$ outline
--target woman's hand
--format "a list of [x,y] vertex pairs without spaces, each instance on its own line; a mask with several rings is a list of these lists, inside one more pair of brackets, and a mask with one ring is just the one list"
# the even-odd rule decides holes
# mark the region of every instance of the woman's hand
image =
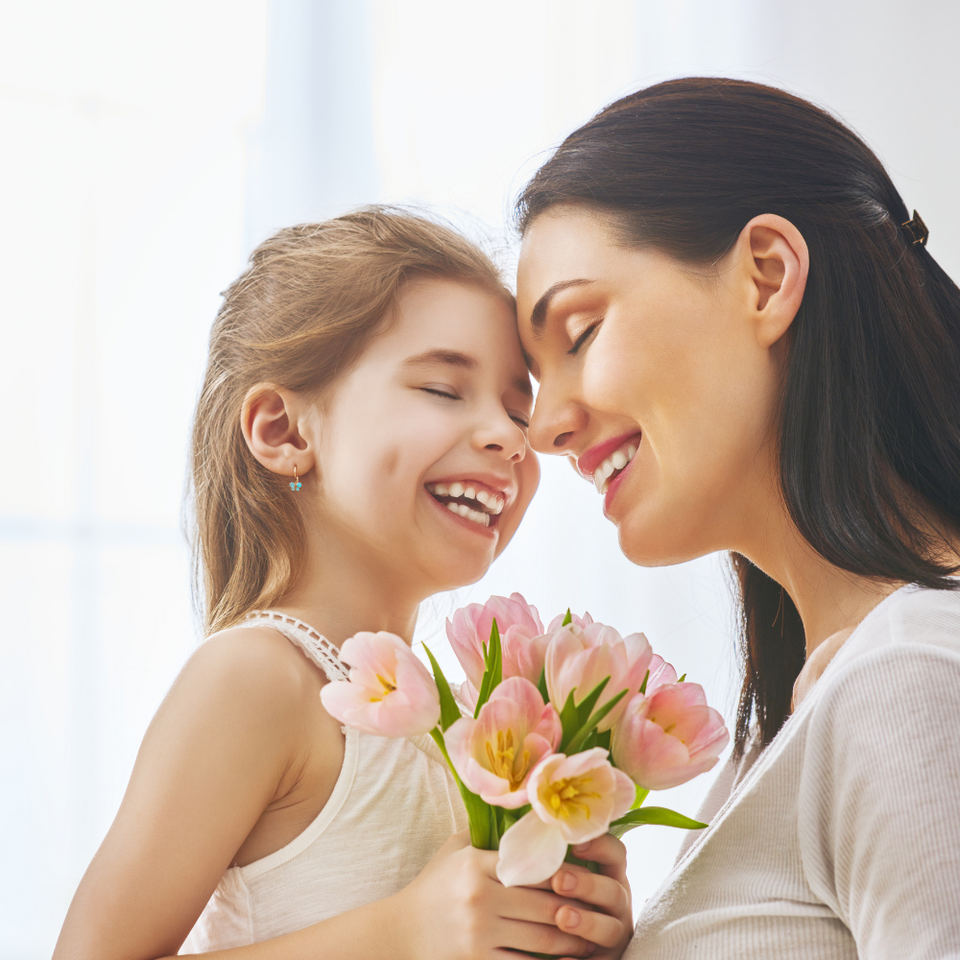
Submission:
[[[497,852],[471,848],[465,831],[449,839],[412,883],[395,895],[385,935],[390,936],[391,955],[418,960],[517,960],[514,951],[573,957],[597,956],[593,942],[573,932],[561,931],[554,918],[566,908],[585,915],[591,912],[569,897],[557,895],[553,890],[527,887],[504,887],[496,877]],[[602,877],[600,901],[605,905],[617,899],[609,885],[617,886],[616,881]],[[618,920],[606,915],[602,923],[604,939],[612,939],[614,923],[620,928]],[[593,931],[595,925],[583,920],[583,928]],[[591,888],[590,896],[598,896]]]
[[626,855],[623,843],[611,835],[607,834],[572,849],[575,857],[599,863],[601,873],[595,874],[583,867],[565,863],[550,881],[552,889],[558,894],[581,902],[560,906],[554,918],[559,929],[597,944],[601,948],[592,953],[592,960],[618,960],[630,938],[633,928],[632,905],[630,890],[626,875]]

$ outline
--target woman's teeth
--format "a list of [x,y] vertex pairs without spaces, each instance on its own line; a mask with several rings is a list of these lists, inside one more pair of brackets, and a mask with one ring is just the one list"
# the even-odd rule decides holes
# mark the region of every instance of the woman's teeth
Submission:
[[638,448],[636,442],[632,439],[606,459],[595,469],[593,477],[596,488],[601,495],[605,493],[614,475],[625,468],[636,454]]
[[438,483],[426,485],[428,492],[437,499],[450,497],[462,501],[466,500],[473,501],[474,506],[461,502],[454,502],[454,499],[440,501],[452,512],[462,517],[485,527],[490,525],[492,516],[500,515],[504,505],[504,498],[500,495],[457,481],[449,484]]

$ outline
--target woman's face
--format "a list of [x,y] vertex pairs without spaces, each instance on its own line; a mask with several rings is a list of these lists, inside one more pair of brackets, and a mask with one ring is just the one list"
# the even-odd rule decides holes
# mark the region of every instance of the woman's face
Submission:
[[737,549],[762,524],[777,471],[770,441],[780,373],[780,351],[760,344],[744,306],[745,290],[735,258],[742,255],[738,245],[714,268],[694,269],[656,250],[620,245],[605,219],[580,207],[552,208],[534,220],[524,237],[518,271],[518,311],[521,340],[539,390],[530,429],[531,446],[543,452],[566,454],[602,494],[605,515],[618,526],[621,549],[635,563],[654,565],[678,562],[721,549]]

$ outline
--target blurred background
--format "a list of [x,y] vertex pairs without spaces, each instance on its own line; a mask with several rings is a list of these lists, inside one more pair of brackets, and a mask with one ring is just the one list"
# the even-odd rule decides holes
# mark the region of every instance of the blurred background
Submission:
[[[917,207],[931,230],[930,250],[950,273],[960,276],[960,196],[955,187],[960,128],[957,118],[959,4],[929,0],[811,0],[803,4],[740,0],[493,0],[481,4],[428,0],[48,0],[0,3],[0,356],[10,409],[5,421],[0,488],[0,821],[5,836],[0,875],[0,959],[27,960],[49,956],[74,889],[116,812],[144,730],[175,674],[200,638],[190,603],[188,556],[180,524],[189,425],[219,294],[242,269],[251,248],[277,228],[376,201],[426,204],[481,242],[512,272],[516,253],[510,206],[520,186],[565,135],[616,97],[660,79],[695,74],[739,76],[779,85],[827,107],[851,124],[883,158],[909,207]],[[544,462],[541,489],[514,542],[481,583],[431,602],[422,612],[418,639],[437,638],[454,606],[519,589],[548,619],[569,605],[628,632],[642,629],[658,651],[707,688],[710,701],[732,719],[738,684],[731,596],[720,557],[657,570],[636,569],[620,556],[596,494],[561,461]],[[649,826],[627,836],[636,908],[666,876],[682,835]],[[709,776],[659,798],[693,814]]]

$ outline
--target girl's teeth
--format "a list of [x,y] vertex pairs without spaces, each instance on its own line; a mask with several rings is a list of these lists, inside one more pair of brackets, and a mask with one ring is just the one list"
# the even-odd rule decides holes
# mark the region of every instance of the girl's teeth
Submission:
[[472,487],[467,487],[464,492],[464,496],[470,499],[477,499],[477,494],[476,490]]
[[628,462],[627,457],[623,452],[617,451],[611,456],[611,461],[615,469],[622,469],[626,464]]
[[490,515],[480,511],[476,511],[471,509],[465,505],[450,502],[446,504],[447,508],[451,511],[464,518],[483,526],[489,526],[490,520]]
[[459,482],[455,482],[450,485],[449,490],[449,495],[454,497],[458,497],[463,495],[464,491],[464,486]]
[[437,495],[444,496],[448,495],[448,489],[446,485],[442,484],[436,484],[434,488],[434,493]]

